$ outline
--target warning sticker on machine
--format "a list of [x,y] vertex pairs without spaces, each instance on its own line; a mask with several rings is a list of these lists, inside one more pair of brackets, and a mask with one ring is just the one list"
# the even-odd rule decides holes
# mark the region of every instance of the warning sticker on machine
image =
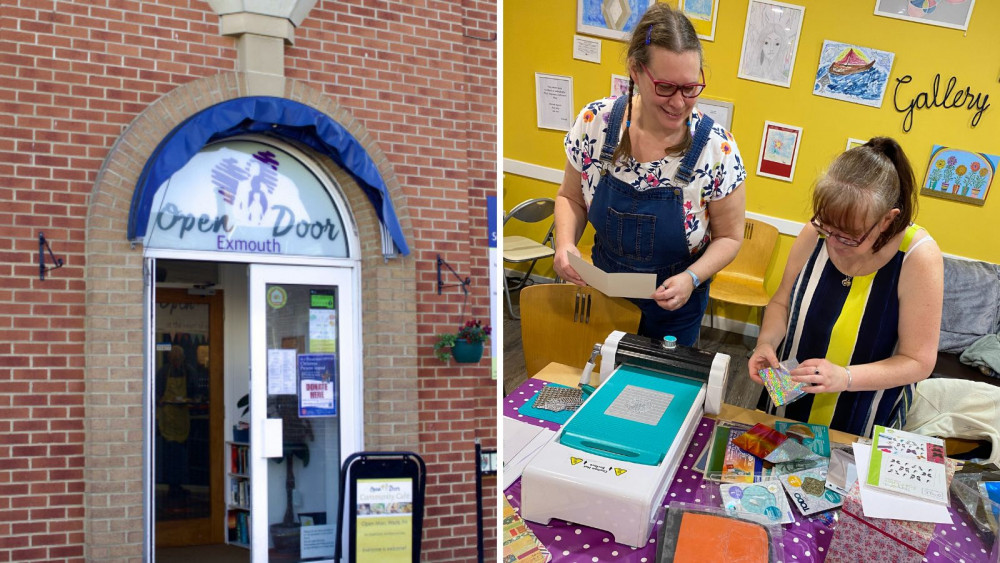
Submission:
[[570,463],[574,466],[582,464],[582,468],[595,471],[602,473],[614,473],[615,476],[620,476],[626,473],[627,469],[608,466],[593,463],[577,457],[570,457]]

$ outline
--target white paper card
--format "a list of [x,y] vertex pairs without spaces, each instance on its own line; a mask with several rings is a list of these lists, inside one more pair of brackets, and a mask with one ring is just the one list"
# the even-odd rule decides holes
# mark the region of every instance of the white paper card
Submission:
[[601,59],[601,49],[602,45],[601,40],[578,35],[574,35],[573,58],[596,63],[600,63]]
[[[924,522],[943,523],[952,523],[947,506],[939,504],[880,491],[875,488],[867,486],[864,479],[858,479],[864,515],[871,518],[886,518]],[[858,475],[867,475],[869,466],[872,446],[855,442],[853,446]]]
[[573,94],[573,77],[535,73],[536,89],[537,128],[552,129],[564,131],[569,131],[574,119]]
[[544,428],[534,425],[505,416],[503,419],[503,463],[507,464]]
[[334,525],[312,525],[300,527],[300,557],[304,559],[324,557],[334,557],[336,549],[336,530]]
[[296,394],[296,358],[297,351],[293,349],[268,349],[267,354],[268,363],[267,370],[267,381],[268,395]]
[[656,290],[656,275],[651,273],[607,273],[572,253],[568,253],[569,263],[586,283],[608,296],[615,297],[637,298],[650,299]]
[[552,439],[556,432],[542,427],[540,432],[533,438],[514,456],[504,465],[502,473],[504,490],[511,486],[521,475],[528,462],[537,454],[540,449]]

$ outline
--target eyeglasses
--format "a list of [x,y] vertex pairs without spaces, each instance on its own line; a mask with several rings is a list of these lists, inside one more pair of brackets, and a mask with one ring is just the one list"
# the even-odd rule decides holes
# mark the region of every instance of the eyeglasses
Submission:
[[703,70],[700,70],[702,83],[697,83],[679,84],[668,81],[659,81],[653,78],[646,66],[642,63],[642,67],[654,86],[654,90],[657,95],[663,97],[671,97],[679,90],[683,98],[696,98],[701,94],[706,85]]
[[817,216],[814,215],[810,222],[813,227],[821,234],[829,238],[833,238],[846,246],[853,247],[858,247],[865,241],[875,227],[881,221],[878,221],[869,228],[860,239],[854,239],[838,234],[833,233],[830,229],[825,226],[818,220]]

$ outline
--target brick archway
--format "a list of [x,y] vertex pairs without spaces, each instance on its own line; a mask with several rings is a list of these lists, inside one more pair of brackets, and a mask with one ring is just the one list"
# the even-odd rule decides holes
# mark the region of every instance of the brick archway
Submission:
[[[117,139],[101,168],[91,196],[86,228],[85,435],[85,483],[86,559],[90,561],[141,559],[143,540],[143,439],[146,422],[143,417],[143,248],[126,241],[129,204],[140,172],[160,140],[185,119],[213,104],[248,95],[245,75],[233,72],[200,79],[173,90],[143,111]],[[352,176],[328,159],[322,156],[316,160],[342,187],[358,227],[361,250],[364,389],[365,413],[365,442],[368,449],[414,449],[418,443],[417,372],[417,320],[411,297],[417,292],[414,259],[407,257],[385,262],[382,256],[379,218]],[[358,120],[328,97],[300,81],[287,80],[285,97],[318,109],[345,127],[366,149],[387,186],[404,232],[413,232],[406,199],[385,155]]]

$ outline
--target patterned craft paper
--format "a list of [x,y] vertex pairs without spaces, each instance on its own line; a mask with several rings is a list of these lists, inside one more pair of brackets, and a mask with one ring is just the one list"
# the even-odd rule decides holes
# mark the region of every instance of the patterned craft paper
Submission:
[[504,562],[522,561],[528,563],[545,563],[551,560],[551,556],[544,546],[529,528],[508,501],[504,497],[503,506],[503,542]]
[[923,556],[932,540],[936,525],[929,523],[864,517],[859,483],[855,482],[845,499],[831,545],[827,554],[826,563],[854,563],[858,561],[891,561],[918,563],[925,560]]
[[805,385],[801,382],[792,381],[788,368],[780,364],[778,368],[767,368],[759,371],[758,374],[761,378],[765,386],[773,403],[778,406],[786,405],[802,397],[805,393],[801,388]]

